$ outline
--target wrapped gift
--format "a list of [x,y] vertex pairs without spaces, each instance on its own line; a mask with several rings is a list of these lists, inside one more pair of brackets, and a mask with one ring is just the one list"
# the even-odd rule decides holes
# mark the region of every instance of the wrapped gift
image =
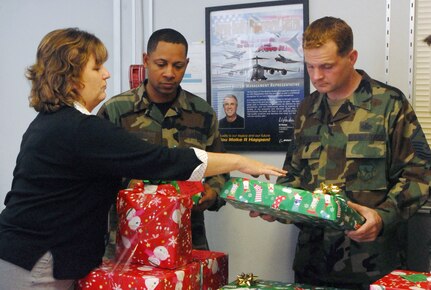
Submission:
[[262,289],[269,290],[273,289],[284,290],[326,290],[335,289],[337,288],[322,287],[307,285],[306,284],[290,283],[281,282],[268,280],[257,279],[257,276],[254,276],[252,273],[248,274],[241,273],[243,274],[238,275],[236,280],[224,286],[219,289]]
[[204,187],[202,182],[194,181],[156,181],[144,180],[140,181],[134,179],[133,182],[129,183],[129,187],[139,186],[143,186],[142,185],[137,183],[138,181],[143,183],[146,184],[154,185],[167,184],[171,184],[176,189],[178,193],[182,193],[190,195],[192,197],[193,203],[194,205],[198,205],[198,203],[201,198],[204,191]]
[[139,290],[155,290],[178,289],[199,289],[199,277],[200,266],[198,262],[192,262],[184,266],[174,270],[157,268],[144,265],[132,264],[116,263],[110,260],[104,260],[101,266],[92,271],[84,278],[77,281],[75,290],[111,290],[115,289],[122,290],[130,289]]
[[341,230],[351,230],[358,229],[366,220],[356,211],[348,206],[346,201],[339,193],[339,189],[333,186],[327,186],[323,184],[321,188],[313,192],[308,191],[255,180],[251,180],[243,178],[233,178],[226,183],[221,191],[220,196],[237,208],[256,211],[272,215],[278,218],[285,219],[295,222],[302,222],[309,223],[320,226],[327,226]]
[[387,290],[404,289],[431,289],[431,273],[427,272],[419,272],[404,270],[395,270],[385,276],[377,281],[370,285],[370,290],[376,290],[383,289]]
[[126,189],[119,192],[117,203],[117,209],[119,220],[117,235],[117,242],[116,257],[118,261],[154,266],[169,269],[173,269],[189,263],[192,259],[191,224],[190,220],[192,204],[190,193],[179,193],[173,184],[158,184],[160,185],[137,183],[133,189]]
[[204,250],[193,250],[192,253],[193,260],[200,263],[201,267],[201,290],[214,289],[218,289],[224,285],[228,284],[228,255],[224,253]]

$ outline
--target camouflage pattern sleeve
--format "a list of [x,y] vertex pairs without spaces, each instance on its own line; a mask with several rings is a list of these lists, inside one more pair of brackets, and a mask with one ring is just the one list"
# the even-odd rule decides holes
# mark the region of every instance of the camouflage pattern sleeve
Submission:
[[428,199],[431,180],[431,151],[413,108],[405,97],[401,94],[398,102],[395,102],[395,107],[389,116],[390,130],[390,145],[391,149],[388,167],[389,192],[386,199],[376,208],[383,220],[385,229],[395,226],[398,219],[406,219],[413,215]]
[[101,117],[113,123],[118,127],[122,127],[120,117],[126,112],[133,111],[134,107],[133,107],[138,97],[137,95],[139,87],[138,88],[130,90],[115,96],[108,100],[102,105],[97,113],[97,116]]
[[97,117],[98,116],[104,119],[109,120],[109,116],[106,110],[106,104],[103,104],[100,108],[97,113]]
[[284,164],[283,165],[283,169],[288,171],[286,175],[287,176],[282,176],[278,177],[276,183],[281,185],[286,186],[297,188],[300,188],[300,184],[299,175],[292,174],[294,170],[293,169],[290,165],[292,162],[292,152],[296,145],[295,146],[294,139],[289,145],[285,158]]

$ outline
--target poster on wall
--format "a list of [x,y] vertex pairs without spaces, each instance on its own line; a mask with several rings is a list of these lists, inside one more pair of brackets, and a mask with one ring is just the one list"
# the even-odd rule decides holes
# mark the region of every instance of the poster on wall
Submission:
[[302,34],[308,23],[308,0],[276,1],[213,7],[206,7],[206,55],[207,77],[207,98],[218,115],[221,138],[227,150],[242,151],[286,151],[292,139],[294,119],[299,102],[309,93],[309,81],[304,69],[302,45]]

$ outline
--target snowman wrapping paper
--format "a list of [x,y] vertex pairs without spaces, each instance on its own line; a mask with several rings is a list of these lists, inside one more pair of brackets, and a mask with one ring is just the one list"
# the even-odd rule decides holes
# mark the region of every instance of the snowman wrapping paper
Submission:
[[200,272],[202,281],[200,290],[204,290],[218,289],[220,288],[228,283],[228,255],[224,253],[204,250],[193,250],[192,253],[193,260],[200,262],[201,268]]
[[117,210],[119,218],[117,237],[116,259],[121,262],[128,262],[168,269],[174,269],[185,265],[192,261],[191,224],[190,217],[193,204],[191,197],[193,192],[181,193],[171,184],[151,184],[137,183],[133,189],[120,190],[117,200]]
[[359,213],[348,206],[346,201],[340,194],[333,192],[324,192],[319,189],[313,192],[308,191],[255,180],[250,180],[246,178],[232,178],[226,182],[220,193],[220,197],[224,199],[235,207],[246,210],[252,210],[272,215],[279,218],[294,222],[302,222],[318,226],[326,226],[341,230],[356,230],[366,221]]
[[406,270],[395,270],[375,282],[370,286],[370,290],[396,290],[407,289],[412,290],[431,289],[431,272],[418,272]]
[[199,262],[192,262],[176,269],[162,269],[150,266],[126,263],[119,263],[109,260],[104,260],[101,266],[94,270],[84,278],[77,282],[76,289],[83,290],[164,290],[170,289],[174,290],[189,289],[200,289],[200,266]]

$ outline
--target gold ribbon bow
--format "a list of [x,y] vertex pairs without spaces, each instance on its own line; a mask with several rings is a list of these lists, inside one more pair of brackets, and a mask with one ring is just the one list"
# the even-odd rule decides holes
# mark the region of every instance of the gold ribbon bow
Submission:
[[252,273],[246,274],[242,273],[239,275],[237,275],[236,284],[238,286],[247,286],[249,287],[256,284],[256,278],[259,276],[256,276]]
[[328,194],[330,195],[337,194],[342,190],[339,187],[331,184],[330,185],[326,185],[326,184],[322,182],[320,185],[320,190],[315,190],[324,194]]

